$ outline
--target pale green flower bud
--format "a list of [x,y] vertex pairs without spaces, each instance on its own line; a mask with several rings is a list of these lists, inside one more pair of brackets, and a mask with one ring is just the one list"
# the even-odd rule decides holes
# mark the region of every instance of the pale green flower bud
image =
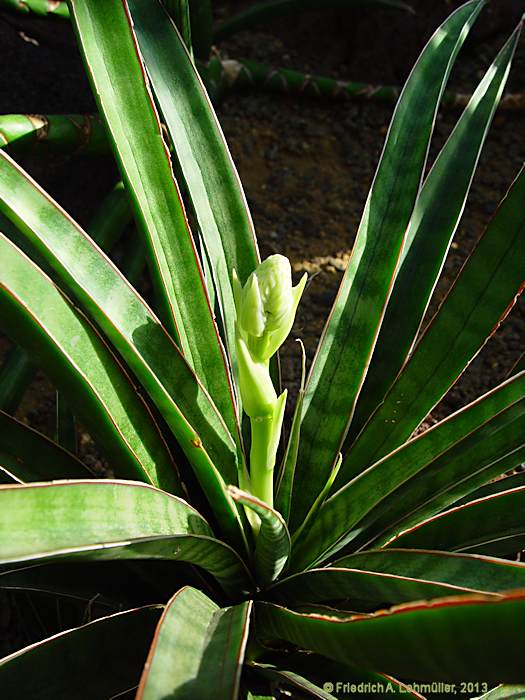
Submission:
[[281,432],[287,394],[286,390],[278,397],[269,372],[269,361],[285,340],[291,330],[299,301],[306,283],[306,273],[296,287],[292,286],[291,268],[288,259],[281,255],[272,255],[257,267],[242,288],[234,269],[233,274],[233,288],[237,317],[235,331],[238,376],[240,395],[245,412],[251,418],[250,489],[253,494],[272,506],[273,502],[273,473]]
[[291,268],[288,259],[281,255],[277,254],[269,257],[251,274],[243,289],[234,272],[234,286],[239,334],[244,340],[251,355],[255,361],[265,362],[277,351],[291,331],[298,304],[305,287],[307,277],[306,273],[296,287],[292,286]]

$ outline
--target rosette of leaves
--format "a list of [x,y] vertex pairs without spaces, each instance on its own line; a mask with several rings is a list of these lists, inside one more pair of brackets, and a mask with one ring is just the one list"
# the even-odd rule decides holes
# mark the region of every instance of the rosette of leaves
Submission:
[[[525,546],[525,481],[520,474],[499,479],[525,460],[525,372],[518,371],[502,384],[428,430],[413,434],[505,317],[523,286],[525,239],[525,172],[520,172],[433,318],[421,333],[422,320],[461,216],[483,143],[506,82],[521,28],[517,27],[488,70],[427,174],[427,153],[437,111],[453,63],[484,2],[472,0],[455,11],[430,39],[409,77],[395,111],[342,284],[297,404],[273,479],[274,505],[249,492],[249,434],[243,429],[233,269],[242,289],[259,264],[255,235],[240,183],[204,90],[178,32],[157,0],[70,0],[69,8],[85,63],[135,215],[155,291],[153,309],[96,244],[6,153],[0,153],[0,327],[49,375],[72,411],[95,437],[115,477],[95,478],[73,453],[0,412],[0,588],[56,601],[104,601],[106,611],[0,660],[1,698],[197,698],[276,697],[284,690],[294,697],[337,698],[338,682],[386,684],[394,692],[421,697],[412,681],[470,683],[471,695],[510,697],[521,690],[491,686],[525,681],[521,647],[525,609],[525,566],[511,557]],[[165,148],[161,119],[169,133],[174,153]],[[251,528],[246,512],[255,514],[260,527]],[[184,203],[192,209],[190,229]]]

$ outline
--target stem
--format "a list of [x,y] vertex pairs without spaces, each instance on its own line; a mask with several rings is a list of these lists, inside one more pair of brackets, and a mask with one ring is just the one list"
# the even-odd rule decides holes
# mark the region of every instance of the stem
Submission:
[[271,507],[273,507],[273,472],[275,464],[275,454],[273,448],[273,439],[275,418],[273,414],[268,416],[255,417],[251,419],[251,433],[252,439],[250,457],[251,487],[251,491],[253,495],[265,502]]
[[58,153],[82,152],[87,155],[101,155],[109,152],[109,145],[102,120],[98,114],[38,115],[10,114],[12,115],[0,115],[0,147],[10,146],[14,152],[39,152],[51,154]]
[[4,7],[8,9],[23,13],[27,13],[32,12],[41,16],[53,16],[65,19],[69,18],[69,14],[66,1],[61,0],[55,3],[51,0],[0,0],[0,7]]

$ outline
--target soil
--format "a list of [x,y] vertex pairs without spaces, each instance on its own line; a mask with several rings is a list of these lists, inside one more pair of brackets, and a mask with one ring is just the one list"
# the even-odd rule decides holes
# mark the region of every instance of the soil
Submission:
[[[296,277],[306,270],[311,278],[292,334],[302,339],[311,360],[345,268],[394,105],[362,101],[318,99],[250,90],[228,94],[218,107],[219,117],[246,191],[255,222],[262,256],[278,252],[290,257]],[[415,14],[377,7],[303,12],[300,16],[241,33],[217,47],[223,57],[244,57],[309,73],[377,84],[402,84],[429,35],[459,2],[444,0],[413,0]],[[0,113],[52,113],[96,111],[69,23],[0,11],[0,43],[4,66],[0,74]],[[448,258],[430,310],[434,310],[525,159],[525,118],[522,112],[499,112],[491,129],[470,194],[466,211]],[[83,226],[119,176],[110,160],[72,155],[47,161],[33,155],[16,158]],[[525,307],[522,299],[430,418],[430,422],[447,415],[501,381],[523,350]],[[483,13],[464,48],[451,79],[451,89],[470,93],[525,10],[523,0],[496,0]],[[16,415],[51,436],[53,428],[54,390],[41,370]],[[293,391],[297,389],[300,370],[299,346],[291,341],[285,347],[282,364],[284,381]],[[521,41],[509,81],[509,91],[525,91],[525,40]],[[450,132],[459,114],[455,110],[440,113],[430,159]],[[83,458],[98,469],[104,466],[88,434],[82,432]],[[225,2],[216,2],[218,18],[251,3]],[[0,336],[0,360],[11,344]],[[7,624],[0,604],[0,639]]]

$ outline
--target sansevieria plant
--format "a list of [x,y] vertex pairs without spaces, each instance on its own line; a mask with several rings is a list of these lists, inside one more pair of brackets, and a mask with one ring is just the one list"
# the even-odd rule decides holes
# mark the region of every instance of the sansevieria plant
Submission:
[[[158,0],[69,0],[69,13],[124,184],[111,194],[89,236],[4,151],[0,152],[0,327],[19,347],[6,366],[15,372],[17,353],[24,353],[52,379],[59,393],[59,426],[56,443],[0,411],[0,588],[58,600],[105,601],[106,611],[85,624],[64,630],[0,660],[0,699],[178,699],[382,697],[386,693],[422,697],[518,697],[523,688],[505,684],[525,683],[525,565],[515,559],[525,545],[525,480],[520,473],[500,479],[525,461],[525,372],[518,367],[506,382],[427,430],[415,432],[506,315],[523,286],[525,267],[525,173],[522,169],[429,324],[419,330],[460,218],[488,128],[503,92],[521,30],[518,26],[489,68],[427,175],[426,163],[435,117],[454,61],[485,2],[472,0],[455,11],[427,43],[400,96],[339,293],[300,391],[291,424],[282,428],[287,394],[279,385],[276,353],[290,331],[307,279],[293,280],[287,259],[278,255],[261,262],[241,185],[197,72],[174,23]],[[122,226],[130,201],[139,235],[130,266],[119,270],[101,249],[109,245],[108,227]],[[67,428],[72,415],[93,435],[114,477],[96,478],[79,459]],[[150,304],[136,290],[138,262],[146,257],[154,291]]]

